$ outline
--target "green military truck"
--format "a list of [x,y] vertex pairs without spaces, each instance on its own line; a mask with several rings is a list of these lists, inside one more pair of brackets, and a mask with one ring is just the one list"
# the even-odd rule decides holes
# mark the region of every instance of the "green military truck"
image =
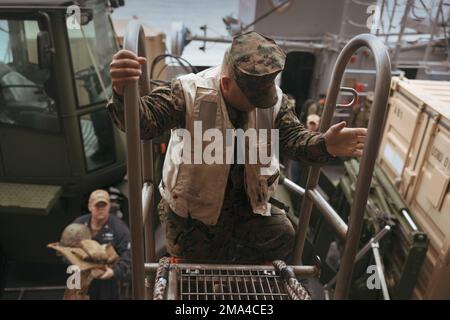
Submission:
[[109,64],[113,55],[119,48],[109,14],[116,7],[123,5],[123,1],[78,1],[56,0],[37,1],[27,0],[0,0],[0,245],[3,255],[12,260],[30,262],[54,262],[59,259],[45,245],[58,239],[64,227],[84,211],[88,194],[94,189],[110,187],[121,183],[126,172],[124,141],[119,132],[112,124],[104,105],[111,94],[111,81],[109,77]]

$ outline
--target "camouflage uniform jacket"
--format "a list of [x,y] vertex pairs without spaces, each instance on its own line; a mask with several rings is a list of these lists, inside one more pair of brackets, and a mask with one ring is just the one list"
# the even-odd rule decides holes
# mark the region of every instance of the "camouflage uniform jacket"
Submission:
[[[149,94],[140,98],[140,126],[142,139],[151,139],[160,135],[167,130],[180,127],[184,128],[186,106],[182,87],[179,80],[174,80],[170,83],[156,88]],[[324,139],[322,134],[308,130],[302,125],[295,114],[294,106],[284,94],[282,104],[274,125],[279,131],[279,140],[280,152],[290,158],[299,161],[305,165],[321,165],[327,162],[331,157],[326,150]],[[244,188],[244,165],[236,164],[231,165],[224,201],[223,210],[230,206],[240,211],[244,208],[249,209],[249,204]],[[125,131],[124,107],[123,100],[115,93],[108,103],[107,108],[115,124],[121,131]],[[229,117],[235,128],[243,128],[246,122],[246,113],[227,106]]]

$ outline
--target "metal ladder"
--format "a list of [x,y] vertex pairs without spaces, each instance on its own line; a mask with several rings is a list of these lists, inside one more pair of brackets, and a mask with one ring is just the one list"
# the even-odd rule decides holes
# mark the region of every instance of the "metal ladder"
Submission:
[[391,75],[391,67],[389,55],[386,47],[378,38],[370,34],[363,34],[353,37],[342,50],[337,59],[333,70],[331,82],[328,89],[323,116],[321,121],[320,132],[326,132],[330,126],[335,109],[337,97],[340,89],[340,85],[346,66],[352,55],[361,47],[366,47],[370,49],[374,57],[376,68],[376,80],[373,105],[369,122],[367,135],[356,186],[355,199],[351,207],[348,226],[322,196],[317,188],[320,172],[320,167],[310,167],[300,213],[300,217],[296,233],[296,243],[293,255],[293,264],[300,264],[313,205],[317,207],[331,226],[345,243],[337,278],[334,299],[345,299],[348,295],[355,259],[363,225],[363,218],[376,159],[381,140],[390,89]]
[[[146,64],[138,83],[134,83],[127,86],[124,91],[124,103],[126,107],[125,117],[127,152],[127,164],[129,196],[128,202],[129,210],[129,220],[131,235],[132,267],[132,281],[133,299],[140,299],[149,298],[145,288],[145,269],[144,262],[155,262],[155,238],[152,209],[155,189],[155,183],[153,173],[153,145],[151,141],[141,141],[140,137],[139,116],[139,100],[141,95],[150,92],[150,86],[148,64]],[[145,36],[142,26],[137,21],[133,20],[128,25],[124,35],[123,48],[131,51],[140,56],[146,57]]]
[[[361,165],[355,196],[350,215],[350,226],[348,227],[330,205],[325,201],[316,188],[318,181],[320,168],[316,167],[310,169],[306,188],[301,209],[301,215],[296,234],[296,241],[292,264],[300,268],[303,249],[313,204],[319,208],[327,220],[345,242],[345,248],[337,279],[335,299],[345,299],[348,292],[357,248],[361,234],[363,214],[367,199],[374,166],[380,143],[390,87],[391,67],[388,52],[383,43],[373,35],[365,34],[352,38],[339,55],[332,76],[332,80],[329,88],[320,130],[324,132],[330,127],[343,74],[348,61],[355,51],[361,47],[369,47],[375,58],[377,75],[374,102],[373,113],[369,123],[368,134]],[[155,186],[153,172],[152,141],[141,141],[139,123],[139,98],[150,91],[148,70],[143,70],[139,83],[134,83],[127,86],[124,93],[127,152],[128,183],[129,191],[129,211],[131,235],[132,267],[133,299],[147,298],[145,287],[145,272],[155,270],[155,240],[152,209],[152,202]],[[138,21],[132,21],[128,24],[125,34],[123,47],[141,56],[146,56],[144,31]]]

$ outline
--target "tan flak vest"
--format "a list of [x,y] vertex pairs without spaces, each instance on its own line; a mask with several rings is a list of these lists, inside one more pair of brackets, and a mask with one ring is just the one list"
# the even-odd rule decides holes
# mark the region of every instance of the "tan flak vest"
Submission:
[[[184,145],[180,129],[173,129],[171,134],[163,169],[163,176],[159,188],[161,194],[175,213],[182,217],[196,219],[208,225],[215,225],[218,220],[223,202],[230,169],[230,165],[224,160],[222,164],[218,163],[206,164],[202,159],[201,164],[195,164],[194,160],[190,164],[176,160],[187,150],[183,150]],[[217,129],[225,135],[234,132],[234,127],[230,121],[225,103],[220,91],[220,66],[199,73],[186,75],[179,78],[183,88],[186,104],[185,129],[194,137],[194,121],[201,121],[203,133],[206,129]],[[245,163],[245,169],[244,186],[254,213],[267,216],[271,214],[271,205],[268,201],[274,193],[278,183],[279,161],[277,152],[267,152],[266,157],[272,156],[269,164],[265,165]],[[268,137],[272,128],[281,105],[282,97],[282,90],[277,87],[278,100],[275,106],[267,109],[256,109],[249,113],[247,125],[243,128],[269,129]],[[196,148],[197,153],[204,150],[210,142],[199,143],[200,148]],[[192,159],[194,158],[194,138],[190,146]],[[270,150],[271,140],[264,139],[267,149]],[[225,139],[223,145],[232,151],[234,147],[226,146]],[[246,144],[245,155],[248,155],[248,144]]]

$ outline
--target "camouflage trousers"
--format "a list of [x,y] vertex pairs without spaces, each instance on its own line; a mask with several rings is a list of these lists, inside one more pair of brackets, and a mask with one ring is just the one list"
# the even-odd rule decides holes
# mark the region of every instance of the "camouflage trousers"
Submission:
[[168,253],[172,256],[180,258],[201,261],[252,263],[262,263],[280,259],[288,261],[294,245],[295,230],[283,211],[274,209],[271,216],[263,216],[254,214],[249,210],[237,210],[231,206],[224,205],[218,223],[213,226],[206,225],[195,219],[181,217],[172,211],[164,198],[158,206],[160,219],[166,234],[166,246]]

